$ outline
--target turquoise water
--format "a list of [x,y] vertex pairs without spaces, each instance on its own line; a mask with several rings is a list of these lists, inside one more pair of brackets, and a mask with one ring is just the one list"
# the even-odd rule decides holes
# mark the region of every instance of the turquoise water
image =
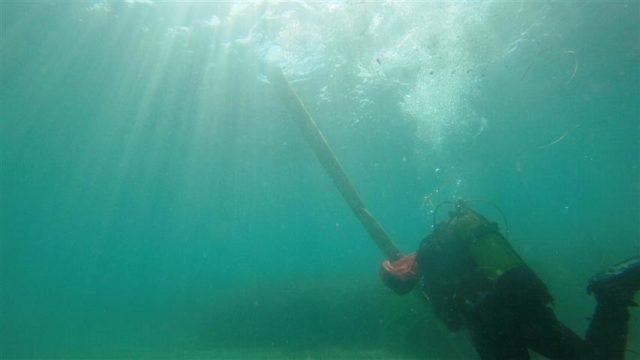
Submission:
[[[469,1],[452,3],[314,2],[177,3],[102,1],[79,2],[0,2],[0,138],[0,358],[474,358],[474,352],[464,334],[449,334],[418,296],[397,297],[377,279],[382,258],[317,161],[266,78],[266,63],[279,65],[311,112],[366,204],[403,251],[413,251],[430,229],[433,205],[454,198],[482,198],[498,204],[509,219],[512,245],[550,287],[559,319],[583,335],[595,302],[583,292],[590,275],[640,251],[639,4],[635,1],[599,2],[519,2]],[[640,311],[633,309],[629,349],[640,351]],[[480,208],[488,217],[500,220],[493,208]]]

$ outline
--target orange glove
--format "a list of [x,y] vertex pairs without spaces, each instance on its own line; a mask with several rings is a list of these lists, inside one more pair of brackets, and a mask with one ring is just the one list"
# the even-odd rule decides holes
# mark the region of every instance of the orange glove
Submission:
[[399,259],[393,262],[386,260],[381,264],[380,273],[381,278],[384,284],[398,294],[403,295],[409,293],[415,286],[420,278],[420,274],[418,262],[416,260],[416,253],[414,252]]

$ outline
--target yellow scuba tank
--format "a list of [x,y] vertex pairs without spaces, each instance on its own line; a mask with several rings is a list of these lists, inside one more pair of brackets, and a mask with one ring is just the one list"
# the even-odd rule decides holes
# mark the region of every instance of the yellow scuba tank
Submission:
[[474,261],[490,281],[495,281],[504,273],[516,267],[525,266],[524,262],[511,246],[507,240],[499,231],[496,223],[492,223],[478,213],[471,209],[462,201],[455,202],[455,211],[450,214],[449,228],[458,238],[468,241],[468,247],[470,254]]

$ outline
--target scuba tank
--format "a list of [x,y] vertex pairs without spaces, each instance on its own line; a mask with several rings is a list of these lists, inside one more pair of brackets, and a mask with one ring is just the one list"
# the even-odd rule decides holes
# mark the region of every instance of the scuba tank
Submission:
[[[446,224],[450,231],[458,238],[467,243],[470,255],[475,263],[489,281],[494,282],[505,273],[510,270],[519,267],[526,266],[524,262],[511,246],[505,237],[500,232],[496,223],[489,222],[485,217],[468,207],[466,202],[459,200],[454,203],[454,209],[449,215],[449,219]],[[434,224],[437,209],[434,212]]]

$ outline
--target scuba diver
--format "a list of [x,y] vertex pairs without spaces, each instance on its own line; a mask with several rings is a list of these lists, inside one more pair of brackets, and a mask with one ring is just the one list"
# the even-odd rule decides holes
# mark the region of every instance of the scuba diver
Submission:
[[401,252],[367,209],[317,125],[287,80],[279,67],[273,65],[268,72],[267,76],[321,164],[330,176],[342,196],[376,245],[388,260],[381,264],[381,277],[385,284],[399,294],[409,294],[422,277],[423,292],[430,301],[435,313],[452,332],[466,327],[470,332],[472,342],[482,359],[529,359],[528,348],[552,359],[623,359],[627,340],[629,313],[628,307],[633,305],[633,295],[640,287],[640,255],[628,260],[590,279],[587,292],[596,296],[597,304],[593,318],[584,340],[560,322],[549,305],[553,300],[544,284],[523,261],[500,232],[497,225],[471,209],[462,201],[456,202],[448,220],[436,225],[435,219],[439,205],[434,212],[434,231],[421,242],[418,252],[402,257]]
[[595,311],[584,340],[557,319],[555,313],[549,306],[553,300],[546,286],[523,261],[500,232],[497,224],[489,221],[462,201],[456,201],[447,221],[436,224],[437,207],[434,213],[434,230],[421,243],[417,252],[392,262],[384,261],[381,267],[381,278],[386,285],[400,295],[410,293],[422,277],[422,290],[438,318],[442,320],[450,331],[468,329],[472,343],[482,359],[529,359],[528,349],[552,359],[623,359],[626,347],[630,306],[638,306],[633,301],[634,293],[640,289],[640,256],[629,259],[590,279],[586,292],[594,295],[597,301]]

